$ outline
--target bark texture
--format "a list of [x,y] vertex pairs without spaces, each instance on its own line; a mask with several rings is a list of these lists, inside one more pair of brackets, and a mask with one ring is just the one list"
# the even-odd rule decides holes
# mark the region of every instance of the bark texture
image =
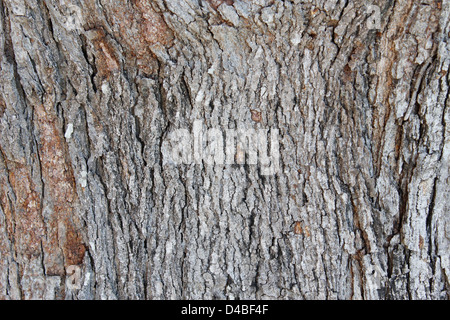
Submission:
[[[448,299],[450,295],[450,165],[449,63],[450,3],[446,0],[377,0],[369,1],[339,0],[0,0],[0,299]],[[164,162],[164,152],[170,133],[182,128],[191,130],[196,120],[201,120],[205,129],[279,129],[280,170],[274,175],[262,176],[258,166],[245,164],[227,165],[189,164],[177,165]],[[67,286],[67,268],[74,265],[81,268],[81,289]]]

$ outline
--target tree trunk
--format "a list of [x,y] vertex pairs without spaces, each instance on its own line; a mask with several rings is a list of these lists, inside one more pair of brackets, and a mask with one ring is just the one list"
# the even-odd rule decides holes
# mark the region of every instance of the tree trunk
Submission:
[[[450,154],[449,69],[450,2],[445,0],[376,0],[372,2],[347,0],[109,0],[0,0],[1,18],[0,57],[0,299],[448,299],[450,294],[450,267],[449,160]],[[183,143],[172,138],[178,134]]]

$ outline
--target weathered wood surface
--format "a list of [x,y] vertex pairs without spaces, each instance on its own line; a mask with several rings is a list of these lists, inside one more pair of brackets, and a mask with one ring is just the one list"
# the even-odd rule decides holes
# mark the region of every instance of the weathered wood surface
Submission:
[[[448,299],[450,294],[449,127],[450,2],[445,1],[259,0],[87,0],[0,0],[0,299]],[[237,128],[279,130],[280,168],[276,174],[263,176],[258,165],[173,164],[164,160],[169,135],[179,129],[191,130],[198,119],[206,129],[227,130]],[[67,267],[76,266],[81,269],[80,290],[68,285]]]

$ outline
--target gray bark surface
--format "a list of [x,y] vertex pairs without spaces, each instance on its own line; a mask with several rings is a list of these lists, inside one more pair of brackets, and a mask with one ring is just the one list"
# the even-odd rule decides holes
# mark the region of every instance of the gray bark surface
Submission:
[[[260,0],[87,0],[0,0],[0,299],[448,299],[450,295],[450,264],[449,163],[450,153],[449,70],[450,1]],[[206,129],[224,130],[238,128],[279,130],[280,171],[264,176],[256,164],[175,164],[164,161],[169,135],[179,129],[191,130],[198,119]],[[81,288],[75,289],[67,285],[69,265],[81,268]],[[380,8],[380,28],[372,28],[370,5]]]

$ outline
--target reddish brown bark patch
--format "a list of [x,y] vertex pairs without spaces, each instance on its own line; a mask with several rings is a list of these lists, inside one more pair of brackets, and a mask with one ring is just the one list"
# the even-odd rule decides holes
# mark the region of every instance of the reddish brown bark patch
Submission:
[[[45,228],[41,215],[41,202],[40,195],[37,191],[31,177],[30,169],[23,164],[5,159],[8,170],[8,182],[3,174],[0,179],[0,204],[6,219],[6,228],[10,240],[19,256],[23,256],[27,260],[37,257],[41,254],[41,242],[46,232]],[[9,193],[8,184],[12,187],[13,194]]]
[[120,64],[117,58],[113,48],[108,42],[105,32],[99,28],[94,29],[90,30],[91,34],[91,39],[94,46],[95,51],[94,51],[96,59],[96,66],[100,77],[108,78],[112,73],[120,68]]
[[207,0],[207,1],[211,6],[214,10],[217,10],[220,5],[224,3],[228,5],[232,5],[234,4],[234,0]]
[[132,5],[128,3],[121,6],[116,6],[106,7],[107,11],[108,19],[115,28],[114,37],[124,48],[125,57],[130,60],[131,64],[136,64],[140,70],[148,74],[153,74],[157,72],[158,68],[157,58],[151,49],[158,46],[165,47],[169,47],[173,45],[174,36],[171,30],[166,23],[161,13],[155,11],[150,0],[134,0]]
[[75,202],[77,198],[72,168],[65,159],[65,145],[61,136],[56,126],[56,119],[40,105],[35,107],[38,128],[40,136],[39,155],[42,171],[42,178],[48,191],[49,201],[53,206],[52,214],[47,224],[47,240],[44,245],[44,248],[49,257],[45,262],[50,266],[54,266],[54,272],[58,274],[64,274],[64,267],[61,271],[61,263],[58,259],[58,254],[62,251],[65,266],[81,264],[84,256],[85,250],[81,235],[77,231],[79,222],[74,210]]
[[145,41],[146,45],[152,45],[158,43],[167,46],[171,45],[173,40],[173,35],[171,31],[168,27],[163,18],[162,15],[154,11],[149,1],[145,0],[136,0],[136,7],[140,15],[141,28],[140,29],[140,35]]
[[310,237],[310,234],[308,226],[303,226],[302,222],[297,221],[294,225],[294,234],[299,235],[303,235],[307,237]]
[[303,233],[302,225],[301,222],[297,221],[296,223],[295,221],[294,228],[294,233],[297,235],[299,235]]
[[250,110],[251,114],[251,116],[252,120],[256,122],[260,122],[262,121],[262,117],[261,112],[260,112],[256,110]]

